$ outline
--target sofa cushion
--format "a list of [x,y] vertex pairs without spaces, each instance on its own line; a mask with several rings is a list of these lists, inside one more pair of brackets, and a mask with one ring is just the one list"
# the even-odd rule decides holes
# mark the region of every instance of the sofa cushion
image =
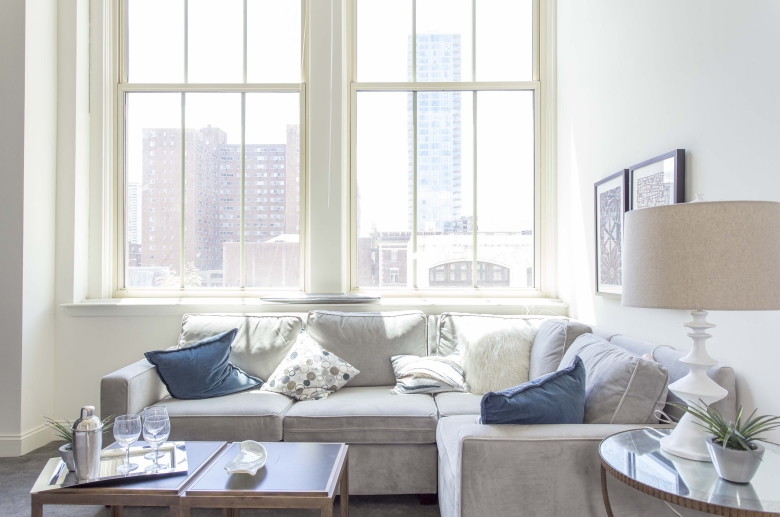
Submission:
[[585,333],[591,332],[591,328],[585,324],[575,321],[563,319],[551,318],[542,322],[537,331],[531,351],[529,373],[529,381],[556,371],[565,353],[577,337]]
[[423,357],[408,355],[392,356],[391,361],[396,378],[396,385],[393,392],[400,395],[422,393],[469,392],[469,386],[465,380],[465,372],[458,356],[441,357],[437,356]]
[[229,361],[251,376],[258,377],[265,382],[295,342],[303,324],[301,317],[290,315],[238,315],[216,314],[184,314],[182,322],[182,329],[178,344],[180,348],[194,344],[207,338],[234,328],[239,329],[233,343]]
[[289,353],[263,386],[261,390],[281,393],[297,400],[321,400],[342,387],[360,373],[357,369],[334,354],[324,349],[304,332],[300,334],[298,340]]
[[585,391],[585,379],[586,371],[580,356],[575,356],[571,365],[565,368],[512,388],[497,392],[486,393],[482,398],[480,423],[485,424],[518,424],[523,425],[546,424],[582,424],[584,419]]
[[474,415],[474,422],[480,414],[480,407],[482,395],[470,393],[440,393],[435,395],[435,400],[439,413],[440,418],[452,416],[465,415]]
[[585,424],[636,424],[659,423],[655,411],[663,408],[667,397],[669,375],[665,367],[653,361],[644,358],[606,341],[592,334],[583,334],[574,342],[565,355],[559,367],[563,368],[568,367],[577,355],[581,358],[585,366],[586,372]]
[[171,440],[203,440],[236,441],[250,440],[261,441],[281,441],[283,437],[283,416],[293,404],[293,400],[283,395],[255,389],[221,397],[197,400],[183,400],[166,398],[157,403],[166,406],[171,422]]
[[437,353],[445,356],[456,352],[460,344],[466,342],[474,342],[484,335],[489,332],[503,332],[507,333],[529,328],[537,329],[547,317],[543,316],[512,316],[484,315],[457,313],[443,313],[438,320],[438,327],[439,339]]
[[229,362],[231,346],[237,332],[236,328],[206,339],[188,347],[170,350],[145,352],[144,357],[155,366],[158,374],[171,396],[181,399],[197,399],[217,397],[259,387],[263,384],[262,380],[248,375]]
[[427,356],[426,336],[427,332],[425,315],[419,311],[410,311],[375,313],[350,313],[326,311],[314,311],[309,313],[307,321],[307,332],[320,346],[342,358],[362,373],[350,382],[350,387],[371,386],[388,386],[395,385],[396,380],[391,363],[391,356],[408,355]]
[[400,396],[391,393],[392,386],[376,387],[355,387],[347,386],[323,400],[297,402],[286,415],[284,421],[284,440],[299,442],[394,443],[434,443],[438,412],[432,397],[426,394],[416,394]]

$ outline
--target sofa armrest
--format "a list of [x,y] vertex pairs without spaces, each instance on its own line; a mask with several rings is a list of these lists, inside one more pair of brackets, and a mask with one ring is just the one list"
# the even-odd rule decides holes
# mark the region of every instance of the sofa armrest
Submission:
[[[503,516],[515,515],[532,516],[601,516],[605,514],[600,483],[600,466],[598,447],[603,439],[618,432],[646,427],[646,425],[597,425],[593,424],[520,426],[516,425],[479,425],[462,420],[449,422],[450,430],[444,429],[439,434],[439,445],[447,448],[447,468],[451,469],[454,483],[460,495],[448,505],[454,508],[446,514],[467,517],[484,515]],[[650,497],[636,498],[637,492],[615,486],[619,482],[610,480],[610,496],[618,500],[614,506],[637,516],[651,515],[660,510]],[[441,420],[440,425],[448,426],[448,420],[463,417],[449,417]]]
[[146,407],[157,403],[168,395],[167,389],[160,379],[153,365],[143,358],[139,361],[103,377],[101,381],[101,415],[107,416],[111,415],[134,414],[139,413]]

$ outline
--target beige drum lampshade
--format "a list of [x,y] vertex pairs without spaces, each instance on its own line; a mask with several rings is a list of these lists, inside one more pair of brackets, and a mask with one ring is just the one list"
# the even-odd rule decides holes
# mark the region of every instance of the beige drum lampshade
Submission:
[[718,202],[697,202],[633,210],[625,214],[623,253],[623,279],[622,306],[692,310],[780,310],[780,203],[760,201],[722,201]]

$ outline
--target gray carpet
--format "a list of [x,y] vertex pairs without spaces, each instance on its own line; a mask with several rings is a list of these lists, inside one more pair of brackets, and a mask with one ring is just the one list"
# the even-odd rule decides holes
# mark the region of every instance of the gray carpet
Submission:
[[[0,458],[0,516],[30,516],[29,492],[43,467],[49,458],[58,456],[59,442],[54,442],[19,458]],[[350,515],[356,517],[440,517],[438,505],[420,506],[418,496],[350,496]],[[44,506],[44,516],[70,517],[81,516],[96,517],[109,515],[108,509],[101,506]],[[319,515],[319,510],[242,510],[241,517],[314,517]],[[128,507],[124,510],[126,516],[161,517],[168,517],[168,508]],[[191,515],[199,517],[218,517],[222,515],[221,510],[194,509]],[[338,515],[338,502],[334,508],[334,515]]]

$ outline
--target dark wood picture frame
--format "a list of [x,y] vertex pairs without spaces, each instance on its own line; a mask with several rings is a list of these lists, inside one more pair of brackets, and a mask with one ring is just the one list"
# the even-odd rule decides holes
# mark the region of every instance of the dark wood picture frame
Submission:
[[622,289],[614,286],[605,290],[602,286],[600,279],[601,269],[600,259],[601,253],[600,247],[599,202],[599,187],[607,183],[623,178],[619,183],[623,188],[621,203],[622,214],[621,215],[621,245],[623,235],[622,218],[629,209],[629,169],[624,169],[599,181],[594,184],[594,216],[595,238],[595,285],[597,293],[621,294]]
[[636,207],[636,201],[634,198],[634,188],[636,171],[653,164],[674,158],[674,169],[673,173],[674,181],[674,192],[672,192],[672,204],[685,203],[685,149],[677,149],[661,155],[660,155],[635,165],[629,168],[629,188],[628,197],[629,201],[628,210],[634,210]]

